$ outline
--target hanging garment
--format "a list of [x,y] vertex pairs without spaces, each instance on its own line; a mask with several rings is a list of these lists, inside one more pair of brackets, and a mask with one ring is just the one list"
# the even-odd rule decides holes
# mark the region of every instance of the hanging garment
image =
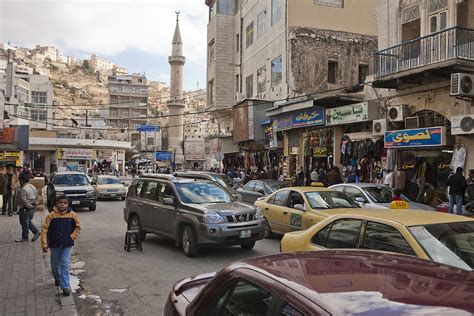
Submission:
[[395,149],[391,149],[393,148],[387,150],[387,157],[385,167],[385,169],[390,170],[395,170],[396,162],[396,153]]
[[394,171],[393,181],[392,181],[394,190],[395,189],[398,189],[403,190],[405,187],[406,176],[405,171],[399,170],[396,171]]
[[393,180],[394,172],[392,171],[390,172],[389,173],[385,175],[383,182],[383,184],[389,186],[393,188]]
[[465,165],[466,157],[467,152],[464,146],[459,146],[454,149],[452,158],[450,166],[453,171],[456,171],[457,168],[460,167],[464,169]]
[[379,139],[375,142],[374,146],[373,155],[375,160],[380,161],[382,157],[382,153],[384,145],[384,144],[383,140]]

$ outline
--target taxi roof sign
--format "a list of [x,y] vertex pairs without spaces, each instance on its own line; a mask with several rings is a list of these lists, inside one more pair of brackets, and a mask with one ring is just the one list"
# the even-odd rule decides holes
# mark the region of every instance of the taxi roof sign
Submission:
[[408,203],[406,201],[402,201],[400,200],[398,201],[392,201],[390,205],[390,209],[408,209],[409,207]]

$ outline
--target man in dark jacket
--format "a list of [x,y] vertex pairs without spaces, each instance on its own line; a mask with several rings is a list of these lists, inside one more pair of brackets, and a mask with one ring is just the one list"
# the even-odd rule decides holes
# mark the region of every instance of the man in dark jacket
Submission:
[[341,175],[338,167],[336,166],[335,165],[327,174],[327,178],[328,184],[329,186],[342,183]]
[[[449,213],[462,215],[462,207],[463,199],[467,185],[466,180],[462,174],[463,170],[461,167],[458,167],[455,174],[449,177],[447,182],[447,186],[449,186]],[[454,208],[455,203],[456,205],[456,212]]]

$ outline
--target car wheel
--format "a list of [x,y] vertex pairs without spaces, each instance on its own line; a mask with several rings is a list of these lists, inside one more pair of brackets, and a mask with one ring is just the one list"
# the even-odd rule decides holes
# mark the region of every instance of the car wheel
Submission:
[[265,224],[264,238],[271,239],[273,237],[273,233],[271,229],[271,227],[267,219],[265,217],[265,222],[264,226]]
[[184,254],[188,257],[195,257],[198,253],[198,247],[196,237],[193,229],[189,226],[185,226],[183,229],[182,234],[182,247]]
[[144,240],[146,237],[147,233],[143,231],[142,231],[139,217],[137,216],[139,215],[133,215],[129,221],[129,229],[132,230],[137,230],[139,231],[138,236],[139,234],[140,241],[144,241]]
[[250,241],[252,242],[247,242],[243,244],[241,244],[241,248],[246,250],[250,250],[254,248],[256,242],[254,241]]
[[96,205],[95,204],[90,206],[89,207],[89,211],[92,211],[90,212],[95,211],[96,211]]

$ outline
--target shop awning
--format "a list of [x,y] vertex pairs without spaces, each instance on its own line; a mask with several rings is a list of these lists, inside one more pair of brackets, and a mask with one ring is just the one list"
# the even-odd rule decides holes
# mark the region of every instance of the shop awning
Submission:
[[262,125],[268,125],[272,123],[272,121],[270,120],[267,120],[263,121],[259,124]]

